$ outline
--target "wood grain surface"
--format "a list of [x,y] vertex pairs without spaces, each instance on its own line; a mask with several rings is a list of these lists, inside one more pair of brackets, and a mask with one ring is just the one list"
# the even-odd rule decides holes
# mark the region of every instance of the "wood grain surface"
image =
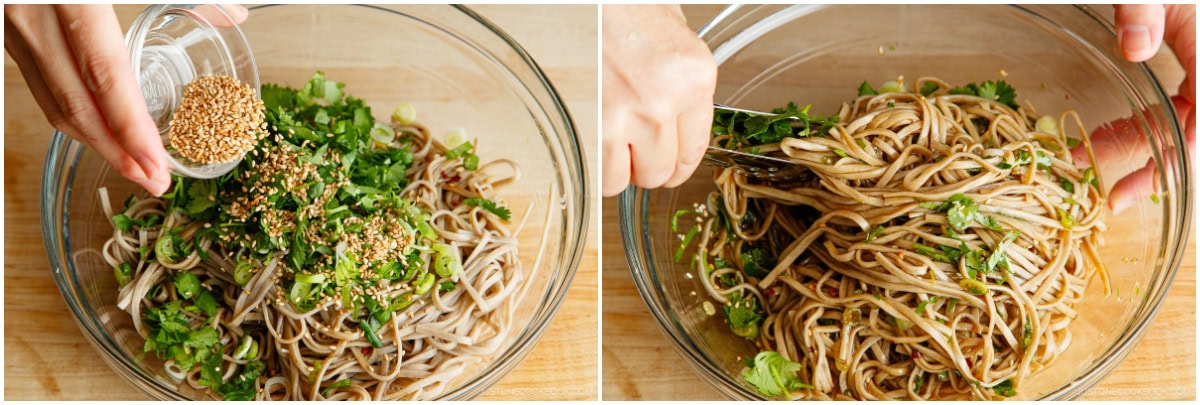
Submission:
[[[603,200],[602,267],[603,304],[602,397],[606,400],[719,400],[725,398],[697,375],[662,331],[634,286],[625,257],[619,231],[615,197]],[[1196,242],[1193,237],[1188,242],[1182,265],[1160,310],[1138,345],[1119,367],[1079,399],[1088,400],[1194,400],[1196,396],[1196,293]],[[1166,89],[1175,89],[1184,76],[1180,65],[1165,48],[1149,63]],[[690,25],[695,29],[720,11],[721,6],[683,6]],[[1111,9],[1101,11],[1111,15]]]
[[[136,400],[145,398],[107,366],[76,325],[54,283],[43,244],[38,210],[41,176],[51,131],[12,60],[6,56],[4,68],[4,144],[4,400]],[[480,398],[489,400],[530,399],[585,400],[598,398],[597,381],[598,369],[597,266],[599,197],[594,197],[591,202],[590,224],[582,263],[562,307],[535,348],[518,367]],[[472,7],[521,43],[542,68],[568,105],[585,149],[590,179],[596,181],[598,108],[597,93],[597,6],[491,6]],[[128,26],[143,6],[116,6],[123,29]],[[296,66],[310,71],[314,66]]]

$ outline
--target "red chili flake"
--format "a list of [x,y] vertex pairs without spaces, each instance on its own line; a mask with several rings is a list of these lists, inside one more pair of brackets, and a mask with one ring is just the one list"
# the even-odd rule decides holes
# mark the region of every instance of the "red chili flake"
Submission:
[[913,350],[911,356],[914,359],[919,359],[923,357],[923,353],[917,350]]
[[450,178],[450,182],[457,182],[461,180],[461,176],[457,174]]
[[775,287],[768,287],[764,292],[765,295],[769,297],[773,296],[777,293]]
[[815,347],[809,347],[808,349],[810,352],[811,353],[815,353]]
[[452,207],[454,207],[458,206],[460,202],[457,200],[453,200],[449,202]]
[[448,179],[447,173],[443,172],[440,175],[441,179],[446,180],[444,179]]
[[372,353],[373,349],[370,347],[363,347],[361,351],[363,355],[369,355]]
[[965,359],[968,366],[968,368],[973,368],[974,364],[973,365],[973,361],[971,358],[967,358]]
[[831,297],[837,298],[839,295],[839,293],[837,289],[833,287],[825,287],[824,290],[825,294]]

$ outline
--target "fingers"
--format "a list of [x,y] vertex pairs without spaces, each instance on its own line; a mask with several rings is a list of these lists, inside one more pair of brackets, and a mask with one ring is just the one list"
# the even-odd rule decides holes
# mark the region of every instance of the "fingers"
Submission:
[[659,116],[637,115],[641,122],[634,130],[642,133],[631,133],[631,147],[630,158],[632,165],[630,181],[642,188],[657,188],[662,186],[674,173],[679,141],[676,120]]
[[710,97],[708,101],[679,115],[677,121],[678,135],[677,156],[673,173],[664,184],[665,187],[677,187],[690,178],[701,161],[711,138],[712,117],[713,113],[710,93]]
[[231,4],[229,5],[200,5],[193,8],[194,12],[216,27],[227,28],[244,22],[248,17],[248,11],[244,6]]
[[602,169],[602,192],[605,197],[614,196],[621,193],[625,189],[629,182],[631,169],[630,156],[630,144],[622,142],[609,142],[606,140],[603,147],[603,158],[605,163]]
[[[43,103],[43,111],[52,125],[97,151],[103,157],[122,175],[144,186],[150,185],[144,170],[125,153],[110,135],[103,118],[98,112],[91,93],[82,80],[53,8],[49,6],[25,6],[25,8],[11,10],[14,16],[9,16],[10,9],[6,8],[6,34],[12,28],[13,42],[21,42],[24,50],[28,50],[26,66],[22,66],[22,71],[36,71],[41,80],[33,80],[31,87],[35,97]],[[6,36],[6,44],[10,43]]]
[[1156,167],[1153,159],[1150,159],[1144,167],[1130,174],[1118,181],[1109,195],[1109,205],[1114,214],[1118,214],[1132,206],[1141,199],[1146,197],[1155,192],[1154,188],[1156,173]]
[[[1150,146],[1146,137],[1141,132],[1132,118],[1128,118],[1116,121],[1097,130],[1091,139],[1098,162],[1120,161],[1150,154]],[[1118,213],[1157,192],[1155,179],[1157,175],[1155,162],[1152,157],[1145,166],[1119,180],[1114,186],[1109,196],[1109,204],[1114,213]],[[1195,153],[1195,107],[1181,96],[1174,96],[1172,100],[1184,132],[1186,147],[1185,153],[1192,157]],[[1077,154],[1073,151],[1077,166],[1086,166],[1086,153],[1080,150]],[[1167,171],[1174,170],[1168,163]]]
[[1192,104],[1196,103],[1195,94],[1196,86],[1195,82],[1196,50],[1195,4],[1166,5],[1166,15],[1164,37],[1165,42],[1171,47],[1177,58],[1187,72],[1184,82],[1180,86],[1178,94],[1184,97]]
[[100,5],[75,5],[71,6],[56,6],[59,18],[84,83],[92,96],[109,133],[120,147],[136,161],[150,181],[147,189],[158,196],[169,188],[170,179],[166,155],[157,127],[151,119],[144,103],[140,102],[143,98],[129,62],[129,57],[121,36],[119,23],[111,7]]
[[1135,62],[1141,62],[1150,58],[1157,52],[1163,41],[1165,14],[1165,8],[1161,5],[1116,5],[1115,16],[1119,43],[1124,57],[1128,60]]

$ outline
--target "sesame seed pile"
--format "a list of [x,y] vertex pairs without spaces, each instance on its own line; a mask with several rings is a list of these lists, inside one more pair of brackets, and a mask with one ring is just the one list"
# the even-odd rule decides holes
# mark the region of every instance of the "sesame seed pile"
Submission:
[[[323,154],[315,154],[307,140],[296,146],[287,142],[277,129],[272,128],[271,141],[252,152],[253,158],[248,160],[249,169],[239,173],[238,180],[241,184],[237,192],[232,190],[224,192],[224,199],[231,201],[228,214],[242,221],[252,220],[253,214],[258,214],[257,221],[270,238],[293,238],[306,244],[334,249],[338,241],[345,243],[345,254],[358,262],[357,270],[362,278],[376,277],[374,270],[389,262],[396,261],[402,266],[408,266],[407,255],[417,236],[395,222],[403,216],[393,207],[362,217],[349,217],[340,222],[345,226],[361,226],[361,231],[325,230],[318,226],[300,227],[299,223],[323,224],[327,222],[325,205],[335,196],[339,188],[352,185],[346,173],[335,170],[330,172],[331,178],[322,177],[319,169],[324,165],[337,166],[341,156],[337,151],[327,151]],[[293,270],[303,273],[324,275],[330,279],[334,277],[335,256],[323,254],[313,268]],[[308,203],[293,210],[279,210],[271,197],[289,193]],[[351,286],[353,294],[382,295],[384,286],[374,285],[369,287]],[[309,185],[315,182],[325,183],[319,195],[310,195]],[[243,234],[241,242],[250,244],[250,248],[257,248],[257,241]],[[287,289],[278,287],[275,299],[282,303]],[[227,233],[220,238],[229,243],[239,238]],[[340,288],[336,288],[331,295],[340,296]],[[277,283],[282,283],[281,273],[275,276]],[[328,296],[322,293],[323,302],[328,302]],[[402,287],[405,283],[398,283],[390,288]],[[314,164],[314,158],[323,164]]]
[[219,163],[237,160],[255,147],[265,130],[264,104],[249,85],[227,76],[202,76],[188,84],[185,88],[180,107],[173,114],[168,135],[170,146],[191,161],[202,163]]

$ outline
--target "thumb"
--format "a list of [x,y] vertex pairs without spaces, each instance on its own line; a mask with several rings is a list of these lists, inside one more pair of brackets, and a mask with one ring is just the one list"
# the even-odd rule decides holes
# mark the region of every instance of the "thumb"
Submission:
[[1116,5],[1115,10],[1115,21],[1117,29],[1118,40],[1123,56],[1128,60],[1134,62],[1140,62],[1150,59],[1159,49],[1163,41],[1165,18],[1166,11],[1163,5]]

